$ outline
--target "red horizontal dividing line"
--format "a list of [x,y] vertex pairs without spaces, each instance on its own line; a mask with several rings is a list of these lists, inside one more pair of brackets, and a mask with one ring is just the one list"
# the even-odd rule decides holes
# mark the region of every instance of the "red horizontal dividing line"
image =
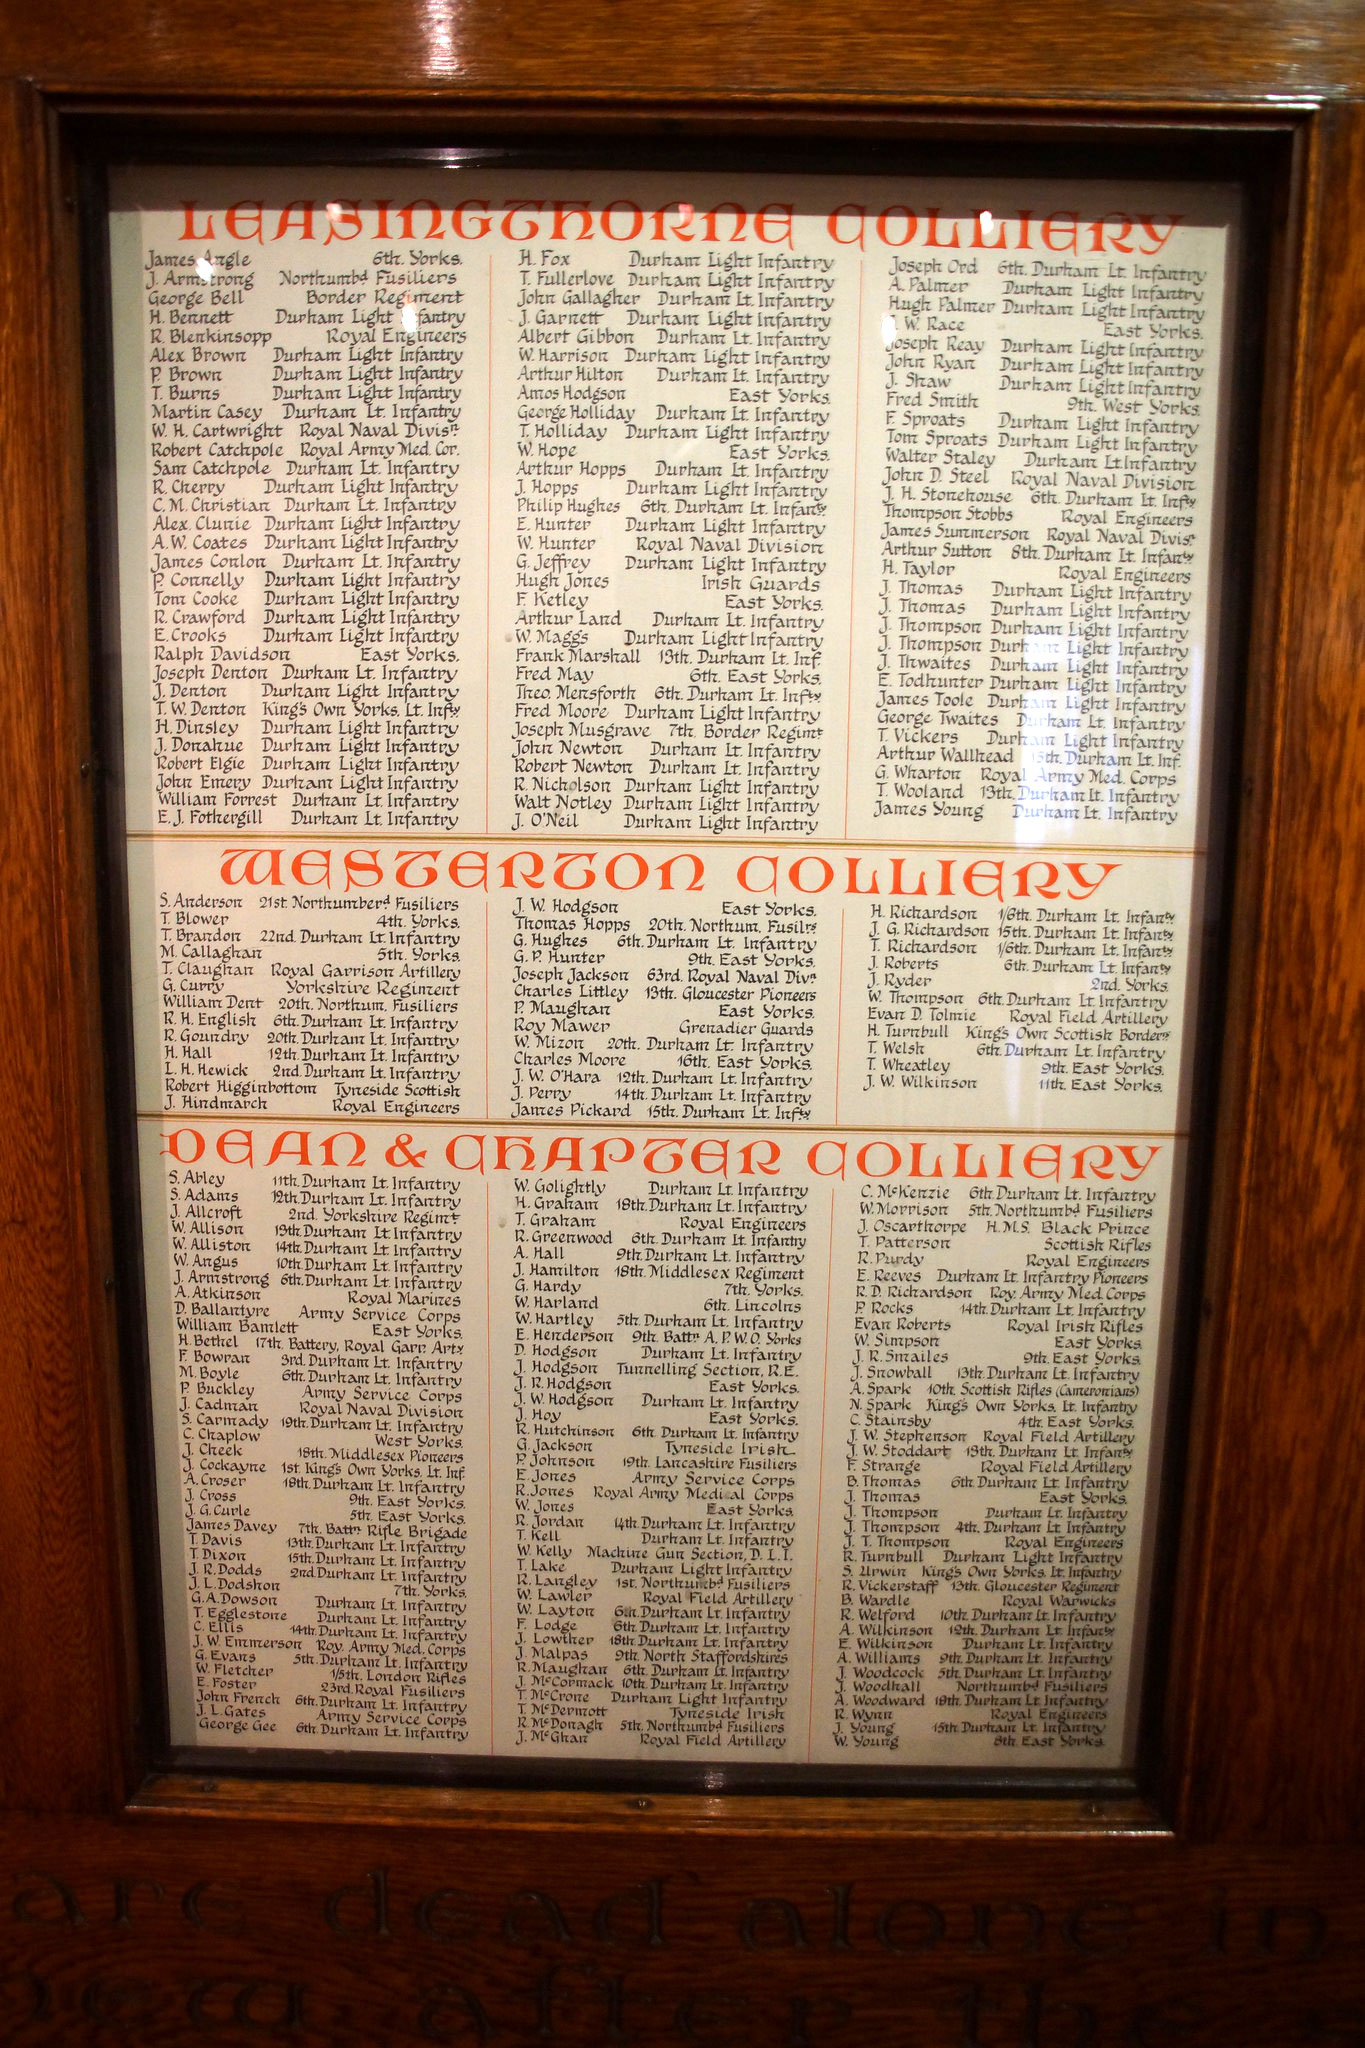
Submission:
[[126,840],[159,843],[228,843],[254,847],[263,841],[315,845],[321,840],[467,845],[472,841],[523,846],[578,844],[585,847],[652,845],[706,848],[749,846],[764,849],[801,850],[858,848],[873,852],[898,849],[935,850],[952,847],[1042,856],[1050,852],[1067,852],[1082,857],[1111,854],[1126,858],[1178,857],[1195,858],[1207,856],[1207,848],[1114,846],[1068,841],[919,840],[869,837],[850,839],[788,839],[726,835],[588,834],[576,830],[559,835],[486,832],[411,831],[321,826],[313,834],[273,830],[264,826],[256,833],[185,831],[129,831]]
[[1071,1127],[1052,1123],[1036,1126],[931,1126],[927,1124],[713,1122],[680,1123],[663,1120],[632,1122],[574,1118],[443,1117],[403,1113],[349,1116],[343,1111],[329,1114],[310,1111],[292,1115],[250,1111],[201,1111],[191,1108],[179,1110],[139,1110],[137,1121],[162,1123],[174,1121],[299,1125],[310,1124],[480,1128],[495,1126],[509,1130],[563,1130],[569,1127],[608,1134],[629,1131],[703,1131],[720,1135],[748,1130],[768,1136],[846,1131],[896,1135],[988,1136],[1018,1138],[1130,1136],[1173,1140],[1191,1137],[1190,1130],[1152,1130],[1125,1122],[1102,1127]]

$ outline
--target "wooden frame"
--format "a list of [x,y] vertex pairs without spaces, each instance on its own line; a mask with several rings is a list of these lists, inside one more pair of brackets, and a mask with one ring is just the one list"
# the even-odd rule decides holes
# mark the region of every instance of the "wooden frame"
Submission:
[[[771,5],[736,22],[721,8],[626,5],[611,16],[329,0],[284,23],[258,7],[149,13],[117,0],[96,19],[6,6],[0,145],[0,467],[7,534],[0,564],[4,1072],[13,1112],[0,1129],[7,1258],[3,1333],[4,1785],[10,1929],[0,2006],[15,2040],[484,2040],[793,2042],[1277,2042],[1365,2040],[1361,1831],[1365,1824],[1365,1643],[1355,1598],[1365,1528],[1361,1310],[1365,1209],[1355,1196],[1363,1091],[1357,1047],[1365,972],[1354,916],[1365,874],[1365,734],[1356,669],[1364,639],[1361,331],[1365,324],[1365,34],[1352,7],[1168,5],[1154,11],[934,8],[908,22],[880,0],[813,22]],[[106,1160],[98,966],[75,158],[80,123],[115,117],[216,137],[297,129],[428,138],[461,126],[582,138],[707,132],[942,137],[1257,137],[1278,156],[1283,212],[1272,283],[1237,901],[1213,1217],[1162,1756],[1149,1801],[803,1800],[438,1791],[142,1777]]]

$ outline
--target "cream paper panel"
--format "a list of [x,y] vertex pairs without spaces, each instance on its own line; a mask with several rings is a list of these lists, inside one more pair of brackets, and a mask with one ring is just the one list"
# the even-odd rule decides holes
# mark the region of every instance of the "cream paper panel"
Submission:
[[[1215,510],[1226,225],[1192,218],[1188,191],[1032,186],[1024,209],[1000,186],[782,179],[783,202],[750,203],[737,248],[733,180],[630,178],[629,201],[549,173],[539,205],[484,172],[422,176],[444,207],[432,241],[430,208],[373,199],[300,202],[295,180],[200,178],[204,203],[185,212],[182,175],[139,174],[140,211],[116,216],[122,417],[138,452],[124,467],[124,627],[130,675],[132,827],[381,825],[393,810],[365,779],[403,767],[404,717],[430,701],[432,668],[448,675],[449,731],[403,787],[459,830],[768,832],[932,838],[1191,847],[1199,842],[1204,679],[1210,663],[1208,535]],[[203,662],[198,714],[172,711],[174,668]],[[455,815],[435,800],[435,779],[460,784]],[[392,549],[422,559],[398,584]],[[439,580],[447,614],[422,614]],[[142,274],[126,247],[140,222]]]
[[[244,854],[230,844],[169,838],[134,840],[129,864],[136,894],[156,910],[136,928],[141,1107],[222,1112],[457,1115],[650,1121],[835,1122],[876,1109],[878,1121],[972,1126],[1174,1128],[1178,1121],[1193,861],[1156,854],[1108,858],[948,849],[819,851],[798,846],[598,847],[546,855],[497,846],[318,845]],[[278,874],[284,888],[247,886]]]
[[1036,1748],[1048,1762],[1117,1763],[1124,1752],[1134,1596],[1144,1559],[1133,1530],[1147,1492],[1173,1146],[1163,1140],[644,1132],[184,1122],[145,1125],[144,1178],[163,1516],[182,1568],[170,1601],[180,1739],[301,1746],[460,1746],[497,1753],[990,1761],[998,1748]]

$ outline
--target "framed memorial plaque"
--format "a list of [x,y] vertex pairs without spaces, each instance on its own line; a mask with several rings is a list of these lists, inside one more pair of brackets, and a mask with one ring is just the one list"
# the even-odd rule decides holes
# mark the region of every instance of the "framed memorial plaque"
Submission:
[[1106,2048],[1363,2039],[1361,1860],[1359,1002],[1359,283],[1365,51],[1346,16],[1073,16],[889,18],[733,20],[625,5],[611,19],[410,7],[156,21],[117,2],[97,25],[3,10],[0,630],[4,635],[6,1369],[6,1937],[0,2012],[15,2041],[724,2043],[724,2048]]
[[497,1768],[675,1766],[664,1783],[836,1782],[851,1770],[1119,1770],[1136,1764],[1178,1286],[1200,1009],[1217,900],[1215,735],[1229,619],[1228,453],[1239,320],[1238,195],[1219,185],[554,167],[474,151],[468,164],[118,171],[109,195],[126,878],[142,1235],[171,1746]]

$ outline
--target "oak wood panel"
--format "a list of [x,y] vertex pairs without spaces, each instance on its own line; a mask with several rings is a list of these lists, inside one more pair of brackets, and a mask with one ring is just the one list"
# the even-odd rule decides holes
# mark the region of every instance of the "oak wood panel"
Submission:
[[710,2042],[717,2048],[1223,2048],[1285,2048],[1362,2039],[1361,1962],[1365,1946],[1365,1852],[1191,1849],[1162,1838],[1081,1841],[1009,1835],[974,1843],[651,1834],[623,1814],[590,1845],[485,1828],[309,1830],[266,1822],[50,1823],[14,1826],[0,1889],[0,2022],[13,2042],[74,2043],[287,2040],[305,2048],[376,2048],[421,2041],[584,2044]]
[[699,1832],[735,1837],[799,1839],[821,1835],[853,1840],[908,1836],[1065,1835],[1086,1837],[1169,1834],[1154,1808],[1135,1798],[975,1798],[666,1794],[647,1795],[294,1781],[275,1779],[220,1779],[168,1772],[144,1782],[126,1810],[141,1817],[226,1819],[364,1826],[496,1827],[503,1830],[610,1831],[627,1823],[632,1839]]
[[74,670],[84,633],[79,424],[68,373],[76,340],[69,276],[58,276],[48,229],[53,198],[43,110],[33,92],[11,83],[0,98],[0,761],[0,1096],[0,1247],[4,1248],[0,1343],[0,1778],[7,1804],[59,1809],[107,1803],[124,1721],[115,1665],[117,1524],[110,1512],[114,1447],[106,1384],[95,1363],[104,1323],[102,1276],[92,1273],[84,1210],[92,1110],[98,1111],[91,956],[88,723],[74,708],[85,678]]
[[997,96],[1026,101],[1306,99],[1358,90],[1365,73],[1365,16],[1354,0],[1159,0],[1018,0],[1006,10],[989,0],[930,0],[912,11],[869,0],[832,8],[768,0],[737,10],[726,0],[597,0],[573,8],[518,4],[518,0],[320,0],[286,11],[266,0],[238,0],[226,9],[205,0],[119,0],[95,9],[82,0],[8,0],[0,14],[0,67],[54,88],[111,87],[168,93],[330,90],[366,94],[416,90],[458,93],[483,87],[595,95],[842,94],[970,101]]
[[[1365,1262],[1350,1176],[1359,1124],[1360,953],[1348,923],[1362,875],[1359,587],[1362,269],[1339,238],[1365,195],[1359,111],[1326,118],[1314,207],[1321,231],[1303,348],[1302,490],[1283,645],[1281,769],[1258,989],[1268,1004],[1253,1048],[1263,1086],[1247,1125],[1245,1226],[1233,1245],[1232,1290],[1202,1472],[1216,1491],[1191,1563],[1206,1575],[1187,1672],[1199,1688],[1182,1754],[1184,1819],[1200,1831],[1336,1839],[1361,1827],[1365,1651],[1349,1644],[1364,1511],[1350,1484],[1361,1454],[1359,1281]],[[79,583],[64,353],[46,218],[44,137],[31,93],[10,89],[1,134],[0,486],[10,531],[0,568],[0,631],[11,688],[0,696],[7,892],[0,1072],[50,1147],[36,1165],[26,1135],[0,1131],[0,1217],[13,1241],[0,1353],[1,1503],[8,1641],[42,1646],[40,1655],[4,1660],[0,1699],[14,1804],[94,1806],[118,1788],[121,1708],[113,1441],[99,1389],[99,1193],[92,1188],[93,1247],[78,1198],[100,1161],[76,1128],[91,1110],[88,876],[76,775]],[[1062,8],[1049,0],[1000,11],[942,1],[908,21],[877,0],[838,14],[622,0],[609,11],[328,0],[285,18],[263,5],[83,8],[0,5],[0,66],[93,99],[159,94],[168,103],[301,99],[432,109],[554,95],[650,121],[660,105],[713,95],[738,113],[771,102],[1075,105],[1252,103],[1365,90],[1365,17],[1356,3]],[[526,1797],[491,1794],[484,1817],[525,1829]],[[332,1794],[334,1814],[357,1823],[365,1803]],[[993,1823],[966,1806],[954,1809],[963,1828]]]
[[1197,1565],[1205,1605],[1190,1698],[1183,1817],[1198,1832],[1263,1838],[1345,1840],[1365,1832],[1365,1634],[1359,1622],[1365,1544],[1365,1324],[1365,1206],[1359,1186],[1365,1134],[1365,948],[1359,929],[1365,866],[1365,261],[1343,253],[1340,225],[1365,206],[1365,109],[1327,113],[1319,131],[1300,339],[1300,441],[1279,655],[1274,808],[1265,845],[1249,849],[1249,881],[1265,889],[1253,1090],[1243,1126],[1240,1225],[1230,1272],[1204,1549]]

